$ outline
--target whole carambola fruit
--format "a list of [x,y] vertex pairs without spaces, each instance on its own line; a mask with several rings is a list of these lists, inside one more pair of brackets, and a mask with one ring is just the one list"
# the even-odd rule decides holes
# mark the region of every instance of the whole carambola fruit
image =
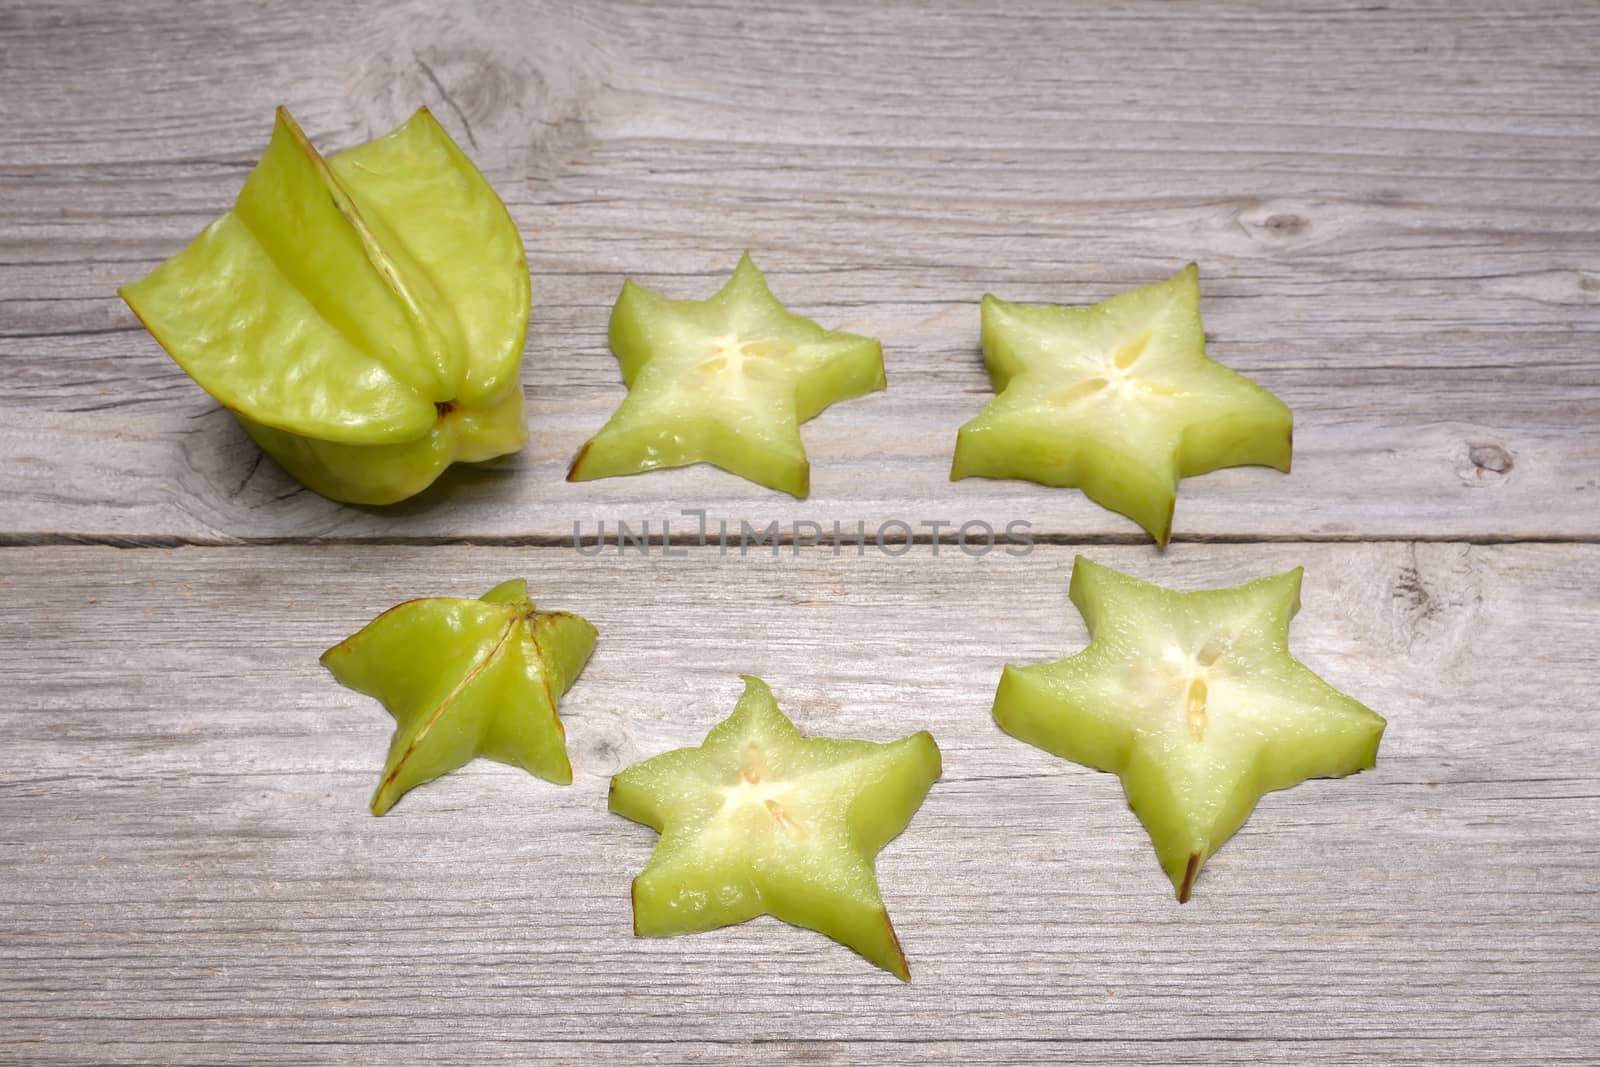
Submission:
[[387,136],[323,159],[284,109],[279,109],[269,148],[245,183],[234,206],[184,250],[120,293],[154,336],[197,383],[236,415],[251,437],[304,485],[329,498],[359,504],[389,504],[421,492],[453,461],[481,461],[517,451],[527,440],[519,371],[529,317],[529,280],[521,237],[495,192],[425,108]]

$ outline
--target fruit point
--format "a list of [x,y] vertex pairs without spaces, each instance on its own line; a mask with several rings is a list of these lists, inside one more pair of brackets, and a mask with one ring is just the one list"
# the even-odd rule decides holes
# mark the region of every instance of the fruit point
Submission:
[[424,490],[454,461],[484,461],[520,450],[526,439],[520,369],[530,310],[530,287],[521,237],[496,193],[425,108],[387,136],[323,159],[284,109],[279,108],[268,149],[247,178],[233,208],[208,226],[189,246],[119,293],[153,336],[198,384],[235,415],[255,442],[304,485],[331,499],[358,504],[392,504]]

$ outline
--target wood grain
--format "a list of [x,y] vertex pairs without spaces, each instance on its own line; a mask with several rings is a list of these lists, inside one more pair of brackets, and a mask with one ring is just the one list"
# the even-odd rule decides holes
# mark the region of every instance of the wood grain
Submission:
[[[799,12],[739,4],[482,5],[450,14],[422,3],[305,8],[298,17],[241,4],[2,6],[6,47],[0,86],[0,358],[13,373],[0,405],[0,535],[8,540],[237,541],[284,538],[557,538],[601,521],[672,518],[684,500],[738,520],[1024,519],[1061,536],[1137,538],[1136,527],[1071,491],[947,478],[955,431],[990,395],[977,350],[977,297],[988,289],[1012,299],[1087,303],[1200,262],[1212,354],[1280,393],[1297,412],[1295,472],[1226,471],[1185,484],[1174,525],[1178,537],[1594,536],[1600,527],[1600,203],[1593,194],[1600,161],[1600,10],[1555,2],[1504,14],[1497,4],[1293,5],[1265,14],[1252,4],[956,7],[818,5]],[[428,102],[504,194],[528,244],[536,304],[525,370],[533,440],[518,460],[457,475],[409,507],[375,511],[340,507],[297,488],[180,372],[112,293],[178,249],[230,202],[265,141],[273,104],[288,103],[319,143],[340,148],[380,132]],[[606,315],[625,275],[682,297],[706,295],[748,247],[796,310],[885,341],[889,392],[839,406],[805,428],[815,496],[801,504],[708,468],[566,486],[564,466],[624,394],[604,339]]]
[[[8,756],[0,782],[0,996],[5,1054],[23,1062],[136,1060],[250,1062],[419,1057],[459,1063],[501,1054],[526,1062],[731,1062],[759,1054],[802,1063],[944,1058],[965,1061],[1581,1062],[1592,1056],[1599,963],[1600,761],[1592,741],[1592,625],[1600,547],[1383,544],[1098,548],[1095,559],[1184,588],[1223,584],[1303,563],[1307,584],[1291,647],[1312,668],[1386,715],[1390,724],[1376,771],[1271,795],[1205,870],[1191,904],[1179,907],[1114,779],[1074,767],[1000,734],[987,714],[1001,664],[1059,658],[1086,640],[1065,595],[1072,551],[1046,546],[1023,558],[918,549],[900,558],[806,550],[730,561],[712,550],[590,559],[559,549],[374,546],[145,550],[7,549],[0,612],[0,724]],[[607,776],[635,759],[698,739],[733,706],[739,670],[761,674],[806,731],[884,739],[929,727],[944,750],[946,773],[906,833],[881,856],[880,877],[915,976],[907,988],[825,939],[771,921],[666,941],[632,938],[627,884],[648,857],[654,835],[605,812]],[[577,778],[565,789],[486,762],[413,792],[382,820],[365,812],[391,724],[379,705],[339,687],[315,665],[317,653],[399,599],[423,593],[471,595],[520,574],[544,605],[581,611],[601,629],[599,649],[563,706]]]
[[[1594,723],[1600,503],[1600,8],[1558,1],[1006,3],[540,2],[284,4],[0,0],[0,707],[0,1062],[1065,1063],[1588,1063],[1600,1038],[1600,748]],[[429,104],[503,195],[527,242],[536,304],[524,369],[532,441],[514,461],[456,472],[419,500],[383,511],[336,506],[296,487],[177,369],[114,296],[226,208],[260,152],[280,102],[328,149],[368,140]],[[1005,738],[987,716],[1001,664],[1058,658],[1085,640],[1065,593],[1074,550],[1177,588],[1222,584],[1304,563],[1306,608],[1292,630],[1297,655],[1390,720],[1377,770],[1268,796],[1179,908],[1115,782]],[[946,775],[879,869],[916,980],[906,988],[823,938],[770,921],[669,941],[631,937],[627,888],[653,835],[604,812],[607,776],[637,758],[696,740],[733,705],[740,670],[762,675],[805,730],[882,739],[929,727],[944,747]],[[1297,412],[1295,473],[1231,470],[1184,483],[1169,552],[1075,492],[946,478],[955,431],[990,395],[977,348],[977,297],[1086,304],[1199,261],[1211,353],[1282,395]],[[808,423],[814,497],[797,503],[706,468],[567,486],[564,464],[623,396],[604,322],[624,276],[683,298],[708,293],[748,248],[795,310],[884,340],[890,388]],[[366,815],[390,720],[316,667],[317,653],[396,601],[426,593],[472,595],[520,573],[545,605],[581,611],[602,630],[597,655],[563,705],[577,779],[564,790],[486,763],[414,792],[383,820]],[[575,550],[560,543],[622,521],[691,535],[684,507],[739,525],[909,522],[921,537],[899,558],[850,548]],[[925,531],[931,521],[1031,522],[1032,554],[969,556]]]

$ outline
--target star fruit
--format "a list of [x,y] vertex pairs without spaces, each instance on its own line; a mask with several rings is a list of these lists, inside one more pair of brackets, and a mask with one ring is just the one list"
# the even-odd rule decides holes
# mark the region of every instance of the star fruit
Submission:
[[499,584],[478,600],[440,597],[411,600],[384,612],[359,632],[324,653],[320,661],[343,685],[378,699],[397,721],[379,786],[371,803],[373,814],[382,815],[408,790],[459,768],[479,756],[521,768],[545,780],[564,785],[573,781],[557,702],[569,690],[595,648],[596,628],[574,613],[537,611],[521,579]]
[[650,937],[704,931],[768,915],[821,933],[855,950],[873,963],[909,982],[909,970],[879,891],[873,858],[906,827],[941,771],[941,752],[925,730],[890,743],[802,737],[761,680],[745,675],[745,691],[730,717],[712,729],[700,747],[675,749],[633,765],[612,778],[610,810],[662,834],[651,859],[632,887],[635,934]]
[[609,339],[629,392],[611,418],[574,458],[566,478],[581,481],[706,462],[759,484],[802,498],[809,493],[809,463],[798,428],[834,403],[886,388],[881,346],[877,340],[822,328],[815,322],[790,312],[772,295],[763,276],[746,253],[728,282],[708,300],[672,300],[627,280],[610,318]]
[[1316,777],[1340,777],[1373,767],[1386,720],[1329,685],[1288,653],[1288,623],[1299,607],[1301,568],[1232,588],[1183,593],[1145,583],[1079,556],[1075,562],[1069,595],[1084,616],[1092,641],[1084,651],[1055,663],[1005,668],[994,700],[993,716],[1005,732],[1068,760],[1120,776],[1129,804],[1147,830],[1180,902],[1187,901],[1202,864],[1238,829],[1264,794]]
[[527,438],[519,373],[529,316],[529,280],[520,235],[495,192],[425,108],[386,136],[324,159],[280,107],[269,146],[246,180],[233,208],[208,226],[187,248],[119,292],[153,335],[192,379],[237,416],[251,437],[299,481],[324,496],[352,503],[386,505],[421,492],[453,461],[482,461],[520,450]]
[[1238,465],[1264,465],[1288,472],[1292,453],[1292,414],[1281,400],[1241,375],[1206,357],[1196,265],[1190,264],[1168,281],[1127,292],[1092,307],[1011,304],[986,294],[981,305],[983,353],[990,378],[999,395],[959,431],[950,477],[1020,478],[1051,486],[1080,487],[1096,503],[1133,519],[1163,545],[1169,541],[1178,479]]

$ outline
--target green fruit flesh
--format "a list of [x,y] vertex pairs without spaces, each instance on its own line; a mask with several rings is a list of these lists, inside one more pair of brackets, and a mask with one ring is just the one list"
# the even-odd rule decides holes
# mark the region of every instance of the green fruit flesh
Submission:
[[424,435],[413,440],[389,444],[350,446],[293,434],[239,416],[240,422],[248,434],[298,481],[322,495],[347,502],[372,504],[393,503],[416,494],[453,462],[481,462],[518,451],[527,440],[521,388],[504,391],[500,398],[481,407],[455,407],[436,413]]
[[1011,304],[986,295],[982,304],[982,338],[986,364],[998,396],[959,432],[951,477],[1021,478],[1053,486],[1080,487],[1095,502],[1132,518],[1163,544],[1169,540],[1178,479],[1235,465],[1264,465],[1288,471],[1292,448],[1292,417],[1286,405],[1259,386],[1205,356],[1197,270],[1192,264],[1168,281],[1125,293],[1090,308]]
[[942,769],[938,747],[926,731],[889,743],[802,737],[760,679],[745,677],[746,690],[731,716],[712,730],[701,747],[674,750],[639,763],[613,777],[610,810],[662,833],[656,851],[633,885],[635,932],[648,937],[711,930],[766,914],[825,934],[906,981],[910,973],[879,892],[874,856],[907,825]]
[[995,698],[994,717],[1006,732],[1066,759],[1120,776],[1130,805],[1143,823],[1180,900],[1186,900],[1202,865],[1240,826],[1263,794],[1315,777],[1339,777],[1372,767],[1386,722],[1364,705],[1336,691],[1288,652],[1288,625],[1299,606],[1300,570],[1233,588],[1184,594],[1147,584],[1079,557],[1074,568],[1070,595],[1087,622],[1092,641],[1084,652],[1052,664],[1005,668]]
[[481,599],[425,598],[398,605],[322,656],[321,662],[344,685],[380,700],[397,723],[372,811],[381,816],[406,792],[482,756],[518,767],[546,780],[565,785],[573,779],[557,704],[576,679],[593,650],[597,637],[594,627],[576,614],[536,611],[520,579],[497,586]]
[[809,466],[798,427],[835,402],[885,388],[881,346],[870,338],[825,330],[815,322],[790,313],[773,297],[761,273],[745,255],[726,286],[704,301],[670,300],[627,281],[610,318],[609,339],[630,392],[605,426],[584,446],[569,469],[568,480],[579,481],[706,462],[767,487],[803,497],[809,492]]
[[477,461],[517,451],[527,439],[518,374],[528,321],[529,285],[520,235],[491,188],[425,109],[385,137],[324,160],[281,108],[268,149],[246,181],[233,209],[206,228],[190,246],[120,293],[161,344],[204,389],[236,414],[252,437],[299,480],[323,495],[352,503],[388,504],[420,492],[455,460]]

